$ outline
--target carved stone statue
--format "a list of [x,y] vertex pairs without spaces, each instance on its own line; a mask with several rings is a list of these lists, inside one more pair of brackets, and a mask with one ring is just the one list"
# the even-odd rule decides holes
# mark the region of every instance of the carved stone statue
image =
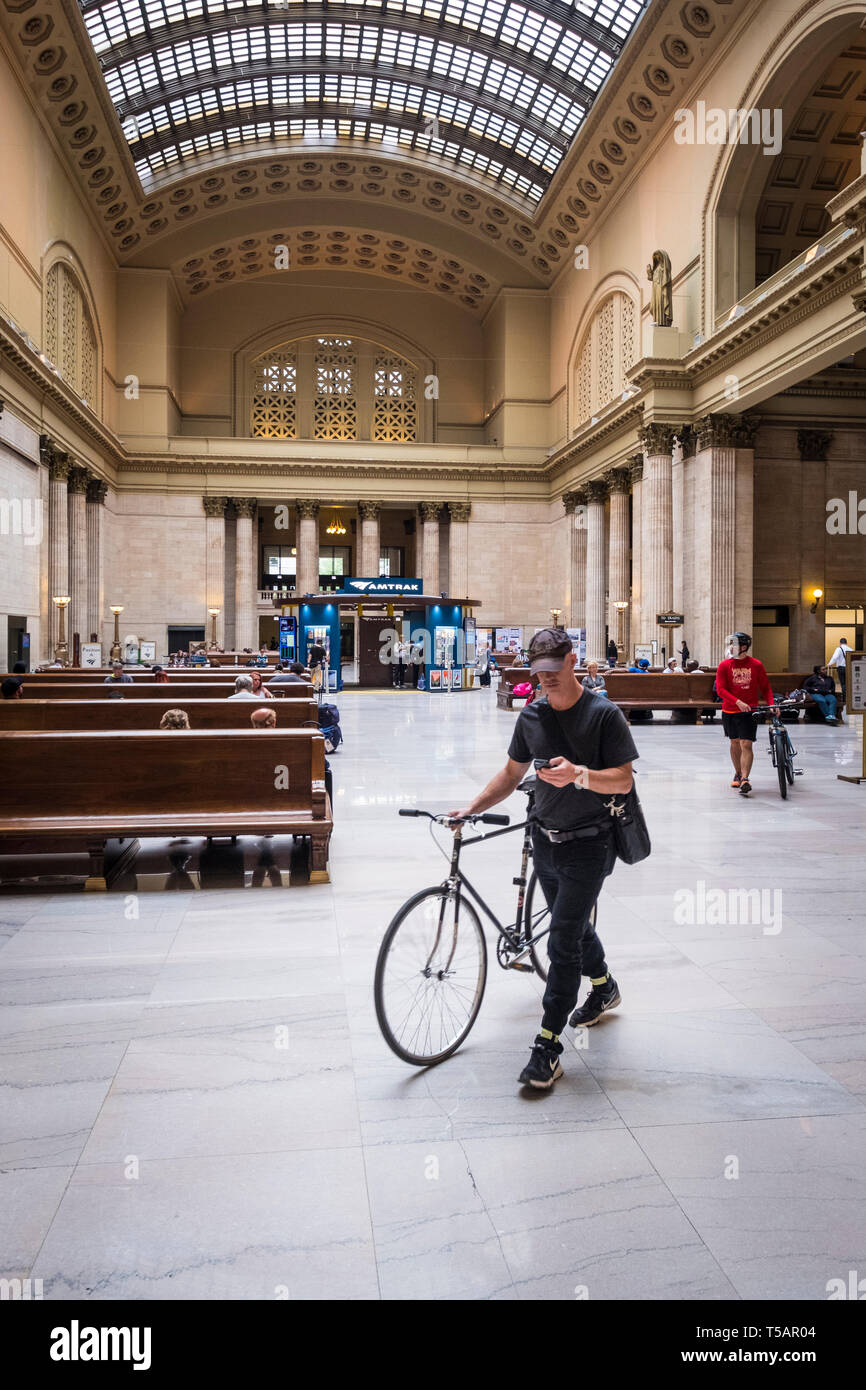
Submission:
[[668,254],[662,250],[655,250],[652,255],[652,262],[647,267],[647,278],[652,282],[651,301],[651,317],[654,325],[664,327],[672,326],[673,317],[672,310],[672,282],[671,263]]

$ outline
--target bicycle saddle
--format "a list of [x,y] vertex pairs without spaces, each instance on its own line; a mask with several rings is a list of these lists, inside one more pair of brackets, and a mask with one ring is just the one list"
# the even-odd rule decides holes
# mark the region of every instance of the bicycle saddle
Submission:
[[537,780],[537,776],[533,773],[526,776],[518,785],[517,790],[529,794],[533,794],[536,788]]

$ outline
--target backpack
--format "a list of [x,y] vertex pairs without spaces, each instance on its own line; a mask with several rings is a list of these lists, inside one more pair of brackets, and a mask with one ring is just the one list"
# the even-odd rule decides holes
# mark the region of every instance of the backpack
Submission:
[[343,739],[342,731],[340,725],[339,708],[334,703],[323,702],[318,708],[318,724],[325,740],[325,751],[330,754],[336,751]]

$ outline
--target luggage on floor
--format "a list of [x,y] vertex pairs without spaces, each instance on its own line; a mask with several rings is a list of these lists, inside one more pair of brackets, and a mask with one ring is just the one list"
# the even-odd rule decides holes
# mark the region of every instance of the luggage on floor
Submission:
[[334,703],[322,702],[318,710],[318,724],[325,740],[325,753],[333,753],[339,746],[343,738],[340,722],[339,709]]

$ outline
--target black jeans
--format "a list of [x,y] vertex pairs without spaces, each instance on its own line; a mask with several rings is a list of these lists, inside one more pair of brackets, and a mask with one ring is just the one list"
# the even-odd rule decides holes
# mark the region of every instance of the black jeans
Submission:
[[549,971],[543,1002],[542,1027],[558,1035],[562,1032],[578,997],[581,974],[597,979],[607,972],[603,946],[590,920],[592,908],[615,861],[612,829],[606,825],[597,837],[552,844],[537,828],[533,832],[533,854],[535,868],[551,913],[551,927],[548,938]]

